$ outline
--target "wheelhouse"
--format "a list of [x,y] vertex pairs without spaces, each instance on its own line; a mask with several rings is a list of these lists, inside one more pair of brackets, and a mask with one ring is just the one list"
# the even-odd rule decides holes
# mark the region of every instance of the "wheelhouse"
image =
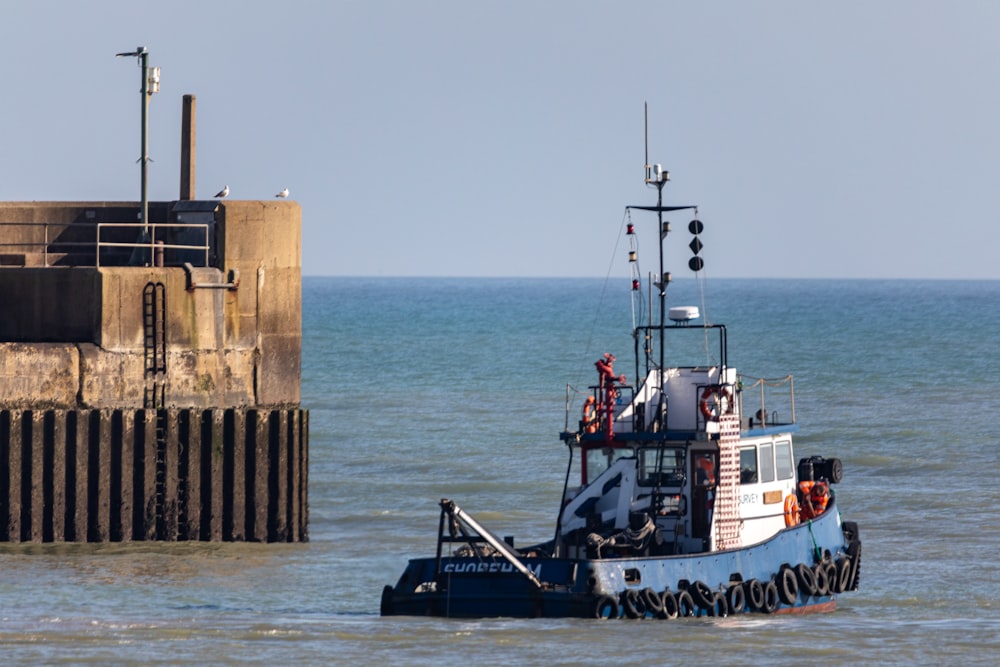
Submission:
[[[585,556],[589,540],[627,530],[636,513],[651,517],[658,535],[649,555],[705,552],[763,542],[786,526],[785,500],[797,494],[792,434],[796,430],[792,376],[774,380],[747,378],[728,366],[726,325],[691,323],[700,316],[697,307],[671,308],[672,325],[635,327],[635,370],[644,379],[635,387],[626,384],[624,376],[615,376],[613,355],[607,353],[595,363],[599,383],[590,387],[576,431],[566,431],[560,436],[570,447],[571,465],[563,496],[563,506],[555,549],[565,548],[568,556]],[[700,356],[703,362],[667,367],[652,361],[669,336],[671,358],[690,359]],[[571,395],[567,389],[567,426]]]

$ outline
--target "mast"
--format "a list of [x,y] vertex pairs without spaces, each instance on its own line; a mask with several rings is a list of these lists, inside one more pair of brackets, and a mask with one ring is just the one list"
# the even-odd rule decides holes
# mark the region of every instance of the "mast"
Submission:
[[[648,155],[648,102],[644,102],[645,166],[645,181],[647,185],[652,184],[657,188],[657,203],[655,209],[657,213],[659,236],[659,263],[658,282],[654,282],[654,286],[658,288],[659,316],[659,343],[658,368],[662,371],[665,366],[665,343],[664,339],[666,287],[670,277],[664,270],[664,241],[669,229],[669,223],[664,224],[663,215],[663,188],[669,179],[669,172],[662,170],[661,165],[650,165]],[[662,375],[659,383],[662,384]]]
[[659,237],[659,272],[660,282],[656,284],[659,291],[659,354],[658,367],[661,372],[660,382],[662,387],[662,371],[665,367],[665,335],[664,337],[666,288],[669,281],[669,275],[664,270],[664,240],[669,231],[669,223],[665,224],[663,218],[662,195],[663,187],[669,178],[668,172],[662,172],[662,178],[656,182],[657,192],[657,206]]
[[693,209],[697,207],[688,205],[676,206],[663,206],[663,188],[669,180],[669,171],[663,170],[661,164],[650,164],[648,156],[648,103],[644,101],[645,161],[645,183],[654,185],[657,189],[657,202],[655,206],[635,206],[629,207],[639,210],[655,211],[657,215],[659,235],[659,267],[658,280],[652,284],[658,289],[659,317],[658,327],[659,337],[659,345],[657,365],[661,372],[660,384],[662,389],[662,371],[665,367],[665,338],[664,333],[666,324],[666,290],[671,278],[670,273],[665,271],[664,260],[664,241],[670,230],[670,222],[664,220],[663,213],[671,211]]

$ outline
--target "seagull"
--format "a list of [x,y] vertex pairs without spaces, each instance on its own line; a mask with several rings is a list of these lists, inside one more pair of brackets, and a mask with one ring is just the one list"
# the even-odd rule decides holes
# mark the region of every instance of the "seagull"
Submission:
[[289,196],[289,192],[288,188],[285,188],[275,195],[275,197],[280,198],[286,198]]
[[227,197],[230,191],[228,186],[227,184],[224,188],[214,195],[217,198],[223,198]]

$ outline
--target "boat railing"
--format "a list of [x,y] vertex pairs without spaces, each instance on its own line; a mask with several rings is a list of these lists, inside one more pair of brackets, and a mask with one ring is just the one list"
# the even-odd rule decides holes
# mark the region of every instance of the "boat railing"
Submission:
[[728,339],[727,326],[723,324],[691,324],[686,322],[663,326],[638,326],[634,330],[635,377],[647,377],[651,371],[661,367],[656,361],[654,353],[662,341],[669,336],[670,366],[678,368],[694,368],[706,365],[705,358],[706,351],[710,352],[713,361],[708,365],[728,369]]
[[[656,414],[647,414],[651,406],[641,402],[635,402],[636,389],[628,385],[616,385],[613,433],[618,434],[660,432],[664,434],[713,431],[712,426],[716,424],[715,414],[737,413],[740,417],[743,430],[796,425],[793,375],[777,378],[753,378],[740,374],[735,382],[692,385],[694,418],[688,422],[687,411],[691,409],[686,402],[680,409],[685,411],[684,424],[665,428],[658,422]],[[591,385],[585,392],[566,384],[564,439],[573,439],[580,435],[586,440],[593,440],[608,432],[608,415],[602,404],[603,390],[600,385]],[[582,405],[578,402],[582,394],[584,401]]]
[[[609,417],[604,402],[603,388],[597,384],[589,386],[578,419],[575,423],[571,423],[571,413],[574,409],[575,399],[581,392],[567,383],[565,410],[565,431],[570,433],[571,429],[580,433],[606,433]],[[610,418],[613,422],[615,431],[638,431],[643,422],[643,413],[634,411],[631,415],[624,418],[620,416],[624,407],[632,404],[635,394],[635,387],[615,383],[616,394],[614,407]],[[588,404],[593,406],[588,416],[587,408]]]
[[796,424],[793,375],[788,375],[781,378],[770,379],[766,378],[752,378],[741,374],[739,381],[740,391],[738,392],[740,409],[744,425],[748,428],[761,428],[769,426],[783,426]]

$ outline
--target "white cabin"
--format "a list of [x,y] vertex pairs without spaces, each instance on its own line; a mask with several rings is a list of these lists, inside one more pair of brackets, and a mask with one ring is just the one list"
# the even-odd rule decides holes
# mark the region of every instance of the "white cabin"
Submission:
[[[653,517],[660,541],[656,553],[689,554],[748,546],[764,541],[786,527],[785,503],[796,496],[797,477],[792,438],[794,424],[772,425],[763,404],[751,417],[743,418],[743,407],[756,406],[756,396],[744,403],[748,389],[736,370],[721,365],[702,368],[673,368],[650,371],[631,397],[629,387],[616,386],[609,397],[604,385],[595,387],[598,414],[595,427],[581,424],[581,434],[568,444],[578,451],[574,457],[581,485],[568,485],[564,495],[559,534],[569,557],[584,557],[589,535],[629,531],[637,513]],[[613,400],[614,406],[611,425],[599,409]],[[791,393],[791,377],[786,379]]]

